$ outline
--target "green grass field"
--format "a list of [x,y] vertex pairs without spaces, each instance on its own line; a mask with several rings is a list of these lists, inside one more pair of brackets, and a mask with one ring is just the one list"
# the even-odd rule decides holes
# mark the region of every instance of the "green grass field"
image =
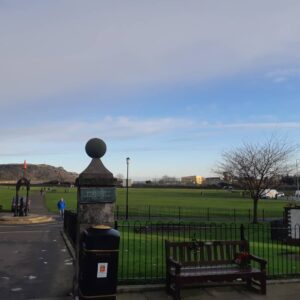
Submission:
[[[252,210],[252,200],[248,198],[243,197],[241,191],[208,190],[192,189],[171,189],[131,188],[129,191],[129,213],[142,216],[147,215],[149,206],[152,214],[158,212],[161,216],[169,214],[178,215],[178,208],[181,208],[182,215],[197,214],[206,214],[208,208],[215,214],[225,217],[229,212],[231,215],[234,208],[238,214],[248,214],[249,209]],[[77,198],[76,193],[76,189],[69,189],[57,188],[46,193],[47,206],[50,211],[56,212],[56,203],[60,197],[64,197],[66,201],[68,209],[76,209]],[[281,217],[283,212],[283,207],[287,205],[289,201],[283,200],[260,199],[259,204],[259,215],[261,215],[263,210],[266,218],[271,217]],[[120,213],[124,213],[126,197],[126,189],[120,188],[117,191],[117,205]]]
[[[206,209],[210,209],[215,215],[224,216],[231,214],[233,210],[240,214],[248,214],[248,210],[252,210],[252,200],[247,197],[243,197],[242,191],[210,190],[191,189],[147,188],[130,188],[128,201],[130,213],[140,216],[147,215],[151,209],[151,214],[159,214],[161,216],[172,214],[177,215],[181,213],[183,215],[196,214],[200,215],[208,213]],[[50,212],[57,212],[56,203],[63,196],[67,205],[67,209],[76,210],[77,196],[77,188],[68,189],[60,187],[46,189],[46,203]],[[258,207],[260,217],[263,211],[265,218],[272,217],[281,217],[283,212],[283,207],[287,205],[289,201],[281,200],[260,199]],[[0,189],[0,204],[5,209],[9,209],[12,197],[15,193],[15,189],[2,186]],[[120,214],[124,214],[126,197],[126,189],[122,188],[117,188],[117,204]],[[40,189],[32,187],[31,193],[36,192]]]
[[[11,205],[12,199],[15,195],[16,193],[16,188],[13,186],[0,186],[0,206],[2,206],[3,210],[9,210],[11,209]],[[19,194],[23,196],[26,196],[26,191],[25,187],[21,187]],[[31,188],[31,192],[36,192],[41,189],[40,188],[35,187]]]
[[8,210],[12,207],[11,206],[12,199],[15,194],[15,188],[12,187],[0,186],[0,207],[1,205],[4,210]]

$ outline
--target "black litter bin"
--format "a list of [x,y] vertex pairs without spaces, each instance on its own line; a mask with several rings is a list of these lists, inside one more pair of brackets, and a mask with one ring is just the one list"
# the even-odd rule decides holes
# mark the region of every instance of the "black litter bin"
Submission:
[[116,299],[117,278],[118,266],[118,256],[120,236],[118,231],[107,226],[99,225],[101,226],[95,226],[83,231],[80,238],[79,272],[79,293],[81,299]]

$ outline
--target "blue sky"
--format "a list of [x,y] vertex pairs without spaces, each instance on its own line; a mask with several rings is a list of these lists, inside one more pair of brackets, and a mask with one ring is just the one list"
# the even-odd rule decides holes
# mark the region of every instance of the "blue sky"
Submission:
[[62,166],[69,171],[82,172],[90,161],[84,150],[87,140],[93,137],[103,138],[107,145],[107,152],[103,159],[104,164],[115,174],[126,174],[126,157],[130,157],[130,175],[136,179],[150,179],[166,175],[179,177],[189,175],[214,176],[213,171],[223,152],[247,142],[259,143],[275,135],[286,138],[290,143],[298,143],[300,135],[300,34],[300,2],[291,0],[218,1],[214,0],[182,1],[113,1],[26,1],[0,0],[0,130],[1,134],[0,147],[1,163],[21,163],[26,159],[28,163]]

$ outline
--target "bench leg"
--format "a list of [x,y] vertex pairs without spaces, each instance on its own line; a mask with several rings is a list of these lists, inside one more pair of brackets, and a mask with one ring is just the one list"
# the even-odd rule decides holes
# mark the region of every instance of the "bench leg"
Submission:
[[174,293],[174,299],[177,300],[181,300],[180,291],[180,284],[175,278]]
[[264,278],[260,281],[261,289],[261,294],[266,295],[266,278]]
[[246,284],[247,288],[251,288],[252,284],[252,279],[246,279]]
[[169,295],[170,294],[172,293],[171,284],[171,279],[169,274],[167,272],[166,275],[166,291]]

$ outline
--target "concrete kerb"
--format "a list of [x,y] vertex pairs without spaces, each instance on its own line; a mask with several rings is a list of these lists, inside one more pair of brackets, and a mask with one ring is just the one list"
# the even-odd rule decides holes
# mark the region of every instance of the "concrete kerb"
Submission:
[[[147,284],[143,285],[130,285],[118,286],[118,293],[138,293],[150,291],[165,290],[165,284]],[[300,279],[286,279],[282,280],[267,280],[267,286],[270,285],[288,284],[293,283],[300,283]],[[213,283],[211,284],[205,284],[192,286],[189,288],[210,288],[226,286],[231,285],[231,284],[225,283],[224,284],[220,283]],[[232,287],[237,286],[242,286],[245,284],[241,283],[235,283],[237,284],[232,284],[232,286]]]
[[0,224],[5,225],[3,224],[15,225],[22,224],[26,225],[27,224],[32,224],[45,223],[54,222],[55,221],[53,217],[51,216],[43,215],[31,214],[27,216],[21,216],[23,217],[16,216],[18,217],[13,216],[10,214],[6,214],[4,215],[0,215]]
[[73,259],[75,262],[76,256],[75,249],[73,247],[72,243],[71,243],[69,238],[68,237],[65,233],[64,230],[60,230],[60,232],[62,236],[67,248],[70,255]]

